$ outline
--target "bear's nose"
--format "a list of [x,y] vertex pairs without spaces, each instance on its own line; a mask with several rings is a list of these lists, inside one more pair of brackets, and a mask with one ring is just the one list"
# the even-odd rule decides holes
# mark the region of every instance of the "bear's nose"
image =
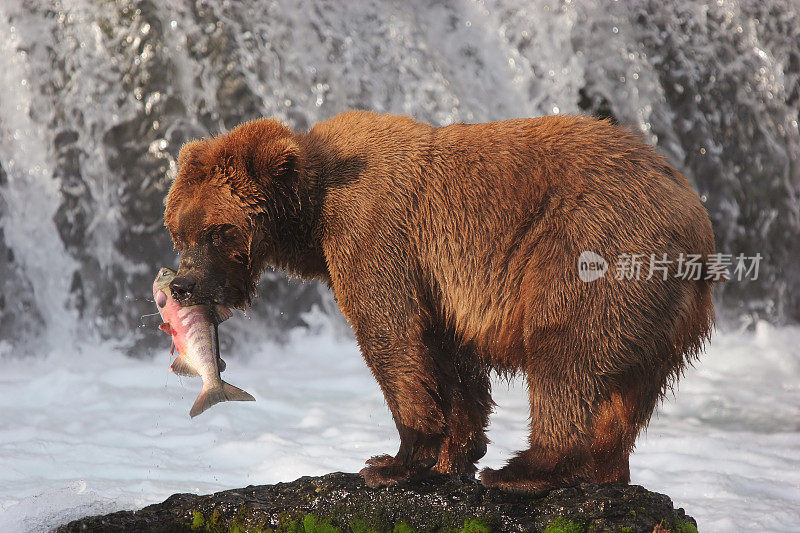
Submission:
[[196,282],[193,278],[185,277],[176,277],[170,284],[170,289],[175,299],[179,301],[184,301],[190,299],[196,286]]

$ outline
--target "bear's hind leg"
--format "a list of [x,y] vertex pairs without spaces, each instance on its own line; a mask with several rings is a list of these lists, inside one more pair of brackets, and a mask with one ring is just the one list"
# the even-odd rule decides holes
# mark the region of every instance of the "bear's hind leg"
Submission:
[[626,483],[630,482],[629,456],[633,449],[638,432],[648,421],[661,393],[652,383],[647,377],[632,372],[625,376],[618,377],[606,398],[600,401],[594,411],[592,429],[592,441],[591,448],[595,463],[594,483],[609,483],[613,482]]

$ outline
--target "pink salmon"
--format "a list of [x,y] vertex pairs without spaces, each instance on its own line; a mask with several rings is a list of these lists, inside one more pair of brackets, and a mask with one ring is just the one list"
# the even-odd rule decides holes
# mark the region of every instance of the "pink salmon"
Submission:
[[197,305],[182,307],[172,298],[169,285],[176,275],[176,271],[165,267],[160,269],[153,283],[153,295],[164,323],[159,328],[170,334],[173,340],[173,351],[177,348],[178,356],[169,369],[178,375],[199,376],[203,379],[203,387],[190,411],[190,416],[195,417],[213,405],[225,401],[255,401],[255,398],[245,391],[227,383],[220,378],[220,372],[225,369],[225,363],[219,357],[219,347],[217,331],[217,325],[231,316],[230,310],[222,306]]

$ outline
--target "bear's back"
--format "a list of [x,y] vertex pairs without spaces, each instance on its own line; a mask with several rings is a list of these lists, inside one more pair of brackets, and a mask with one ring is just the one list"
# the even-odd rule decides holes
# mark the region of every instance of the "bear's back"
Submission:
[[444,321],[454,325],[462,338],[495,347],[497,366],[512,366],[511,354],[521,352],[526,338],[504,332],[543,331],[581,322],[587,300],[601,288],[607,305],[620,308],[642,297],[640,285],[621,285],[610,279],[587,286],[578,279],[577,260],[582,251],[594,251],[612,261],[620,254],[681,253],[713,253],[713,237],[707,215],[689,183],[634,133],[593,118],[559,116],[437,128],[403,117],[365,112],[348,112],[315,126],[310,133],[324,140],[347,178],[333,178],[324,204],[334,250],[357,250],[360,263],[372,256],[383,262],[402,261],[425,278],[417,283],[430,286]]

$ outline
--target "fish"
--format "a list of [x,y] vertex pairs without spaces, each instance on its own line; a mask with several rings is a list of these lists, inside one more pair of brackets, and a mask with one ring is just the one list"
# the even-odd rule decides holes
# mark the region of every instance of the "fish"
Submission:
[[178,355],[171,365],[169,370],[176,374],[188,376],[201,376],[203,383],[203,387],[192,407],[189,414],[193,418],[217,403],[228,401],[256,401],[252,395],[222,380],[220,374],[225,368],[225,363],[219,356],[218,324],[231,316],[231,311],[224,306],[196,305],[182,307],[172,297],[169,285],[178,273],[174,270],[164,267],[159,270],[153,283],[153,296],[163,321],[159,328],[172,336],[173,345],[172,354],[177,349]]

